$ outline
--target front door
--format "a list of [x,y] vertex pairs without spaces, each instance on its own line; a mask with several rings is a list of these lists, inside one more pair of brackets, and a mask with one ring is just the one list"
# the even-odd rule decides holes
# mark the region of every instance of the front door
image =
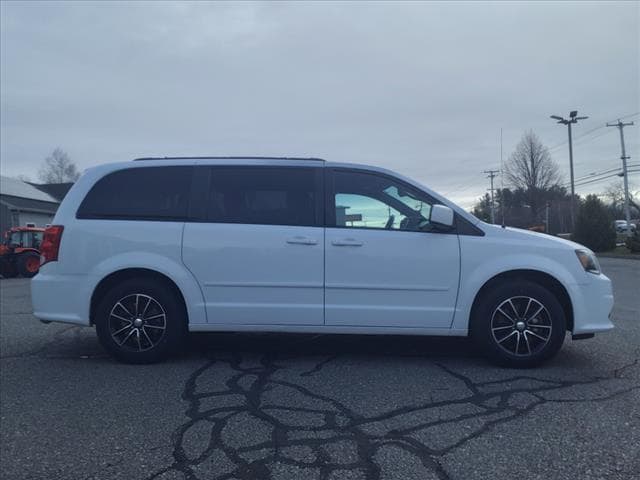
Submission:
[[[243,325],[322,325],[324,321],[323,302],[324,270],[324,229],[322,225],[322,169],[311,165],[286,167],[260,166],[231,166],[196,167],[195,191],[203,190],[200,196],[203,204],[194,206],[196,220],[185,224],[183,239],[183,261],[199,282],[204,294],[208,323]],[[206,183],[206,188],[197,187]]]
[[450,328],[455,307],[459,279],[460,257],[457,234],[439,232],[429,224],[429,212],[434,200],[426,194],[390,176],[361,170],[333,169],[327,171],[327,227],[325,237],[325,325],[389,327]]

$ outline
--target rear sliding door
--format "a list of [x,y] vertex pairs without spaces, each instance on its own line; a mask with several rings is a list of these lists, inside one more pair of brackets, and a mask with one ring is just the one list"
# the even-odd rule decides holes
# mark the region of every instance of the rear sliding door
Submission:
[[204,295],[209,323],[240,325],[322,325],[324,321],[324,244],[323,213],[323,181],[322,168],[311,164],[298,166],[196,166],[190,221],[185,225],[183,239],[183,261],[199,282]]

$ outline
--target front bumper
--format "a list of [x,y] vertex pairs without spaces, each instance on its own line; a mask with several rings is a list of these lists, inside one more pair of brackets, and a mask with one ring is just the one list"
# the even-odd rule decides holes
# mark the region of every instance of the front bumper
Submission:
[[614,299],[612,285],[610,279],[603,274],[596,275],[588,273],[589,279],[588,283],[574,286],[571,293],[574,317],[574,325],[572,333],[578,335],[596,333],[610,330],[615,327],[611,321],[611,315],[614,303]]

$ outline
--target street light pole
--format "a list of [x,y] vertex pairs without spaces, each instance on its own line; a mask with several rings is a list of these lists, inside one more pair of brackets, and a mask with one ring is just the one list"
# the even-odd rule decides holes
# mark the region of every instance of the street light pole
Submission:
[[569,151],[570,171],[571,194],[570,205],[570,210],[571,228],[573,233],[575,217],[575,190],[574,173],[573,160],[572,137],[572,122],[567,122],[568,130]]
[[551,118],[557,120],[557,123],[567,125],[568,129],[569,156],[570,166],[571,199],[570,200],[570,213],[571,231],[573,232],[575,221],[575,189],[574,176],[573,159],[572,136],[572,124],[575,124],[579,120],[587,119],[587,116],[579,117],[577,115],[578,111],[571,111],[568,120],[556,115],[551,115]]

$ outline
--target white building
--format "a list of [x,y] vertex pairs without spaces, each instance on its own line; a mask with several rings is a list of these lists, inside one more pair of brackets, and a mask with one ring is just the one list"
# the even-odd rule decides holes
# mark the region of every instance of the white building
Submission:
[[28,223],[33,223],[37,226],[42,226],[51,223],[60,202],[50,195],[23,181],[8,177],[0,176],[0,234],[10,228],[16,226],[24,226]]

